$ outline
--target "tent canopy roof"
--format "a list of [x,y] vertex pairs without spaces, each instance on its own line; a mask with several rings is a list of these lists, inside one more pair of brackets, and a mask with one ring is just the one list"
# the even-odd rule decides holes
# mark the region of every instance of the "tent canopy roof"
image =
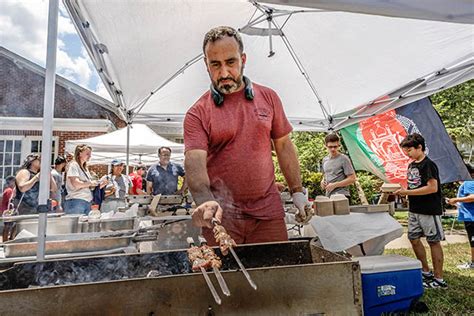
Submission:
[[[302,130],[326,130],[331,127],[339,128],[376,113],[397,107],[473,78],[472,24],[466,24],[466,17],[472,16],[473,8],[464,0],[427,2],[423,0],[382,2],[361,0],[358,6],[350,5],[348,1],[296,1],[311,8],[285,6],[240,0],[133,1],[64,0],[83,41],[106,86],[116,102],[137,121],[180,122],[187,110],[209,87],[209,79],[201,57],[203,36],[209,29],[218,25],[229,25],[241,30],[248,59],[245,72],[254,81],[271,87],[281,96],[288,118],[296,128]],[[467,10],[465,15],[459,15],[459,8]],[[460,23],[446,23],[446,19]],[[384,101],[372,104],[383,97]],[[429,6],[430,10],[421,10]]]
[[[170,147],[173,153],[183,153],[183,144],[176,143],[168,140],[160,136],[147,126],[143,124],[131,124],[130,133],[130,153],[134,155],[154,155],[156,158],[157,149],[163,146]],[[79,140],[72,140],[66,141],[66,151],[73,153],[76,146],[82,144],[86,144],[92,146],[93,152],[116,153],[121,153],[125,157],[127,141],[127,129],[126,127],[110,133],[91,138]],[[107,155],[111,157],[114,155]]]

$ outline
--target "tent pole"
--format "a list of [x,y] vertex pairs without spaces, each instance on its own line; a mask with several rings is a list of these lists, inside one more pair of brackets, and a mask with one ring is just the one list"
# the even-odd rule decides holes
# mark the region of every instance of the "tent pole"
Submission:
[[129,173],[129,163],[130,145],[130,131],[131,121],[129,121],[130,117],[129,113],[127,116],[127,137],[126,154],[126,175],[130,174]]
[[46,70],[45,81],[44,106],[43,120],[41,169],[40,178],[39,203],[38,210],[39,215],[38,224],[38,234],[37,257],[38,261],[45,259],[45,247],[47,219],[47,213],[50,209],[49,196],[50,189],[51,167],[52,139],[54,108],[55,80],[56,64],[57,35],[58,25],[58,0],[49,0],[48,25],[47,48]]

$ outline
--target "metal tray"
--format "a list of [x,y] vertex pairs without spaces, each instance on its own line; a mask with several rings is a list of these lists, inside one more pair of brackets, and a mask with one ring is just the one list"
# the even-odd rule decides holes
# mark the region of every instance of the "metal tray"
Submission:
[[108,219],[92,220],[80,222],[80,230],[84,233],[101,232],[112,231],[116,231],[131,230],[135,228],[136,222],[135,218],[129,217],[125,218],[112,218]]
[[390,204],[380,204],[376,205],[351,205],[350,208],[350,212],[363,213],[370,213],[385,212],[389,212],[390,208]]
[[[48,217],[47,222],[47,226],[46,235],[70,234],[78,232],[79,219],[79,215],[73,216]],[[32,234],[37,235],[38,229],[38,218],[34,219],[26,219],[17,221],[17,225],[16,232],[15,236],[21,232],[22,230],[26,230]]]
[[182,204],[184,197],[181,195],[161,195],[159,200],[158,204],[163,205],[171,205]]
[[130,195],[126,198],[128,198],[128,203],[132,204],[137,203],[143,205],[149,205],[151,202],[153,198],[151,195]]
[[[68,234],[49,236],[46,237],[45,253],[47,255],[53,254],[70,253],[86,252],[108,250],[116,248],[125,247],[129,246],[132,241],[134,234],[130,232],[128,233],[112,235],[105,233]],[[3,243],[5,257],[14,257],[35,256],[37,251],[37,237],[32,237],[28,238],[22,238]]]

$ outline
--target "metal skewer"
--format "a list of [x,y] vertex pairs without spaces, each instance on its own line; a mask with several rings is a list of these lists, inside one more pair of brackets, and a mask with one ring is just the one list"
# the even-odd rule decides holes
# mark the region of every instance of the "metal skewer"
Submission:
[[232,246],[229,246],[229,249],[234,258],[239,266],[242,272],[246,278],[250,285],[254,290],[257,290],[257,286],[256,285],[250,276],[246,269],[243,265],[239,258],[235,252]]
[[[215,301],[218,305],[221,305],[222,302],[215,288],[208,275],[206,270],[202,267],[200,267],[201,272],[204,278],[213,297]],[[192,247],[193,246],[195,246],[194,240],[192,237],[188,237],[187,239],[187,243]]]
[[[255,283],[249,274],[239,258],[235,252],[232,245],[227,245],[230,251],[238,265],[240,269],[246,278],[251,287],[255,290],[257,290],[257,287]],[[216,225],[220,225],[219,221],[217,219],[213,218],[211,221],[212,225],[215,227]]]
[[[231,294],[229,289],[220,271],[217,267],[213,266],[212,268],[217,280],[224,295],[229,296]],[[198,236],[201,246],[203,245],[207,245],[207,241],[204,237],[200,236]]]

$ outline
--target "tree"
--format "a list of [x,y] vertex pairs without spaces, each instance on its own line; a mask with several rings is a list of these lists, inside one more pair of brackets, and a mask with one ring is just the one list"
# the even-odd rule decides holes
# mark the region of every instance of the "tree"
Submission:
[[439,114],[450,136],[459,146],[460,142],[472,141],[474,137],[474,80],[471,80],[462,84],[433,95],[430,98],[435,108]]

